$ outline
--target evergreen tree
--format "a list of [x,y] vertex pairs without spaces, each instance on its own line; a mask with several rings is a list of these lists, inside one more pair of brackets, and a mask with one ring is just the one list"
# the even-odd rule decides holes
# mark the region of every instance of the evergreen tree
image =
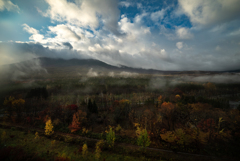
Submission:
[[89,99],[88,104],[88,109],[90,113],[94,113],[92,112],[93,110],[93,105],[91,101],[91,99]]
[[97,114],[98,112],[98,108],[96,103],[94,99],[93,106],[93,111],[92,112]]

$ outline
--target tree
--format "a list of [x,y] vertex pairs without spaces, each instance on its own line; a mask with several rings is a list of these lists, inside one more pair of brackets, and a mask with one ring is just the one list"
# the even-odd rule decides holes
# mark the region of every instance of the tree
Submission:
[[101,140],[97,142],[96,145],[95,156],[96,160],[99,160],[101,156],[101,151],[102,153],[101,148],[104,144],[104,142],[105,141]]
[[6,106],[6,111],[8,116],[7,116],[8,118],[13,120],[14,122],[15,120],[15,114],[16,114],[18,119],[20,119],[22,115],[21,115],[24,108],[25,102],[25,100],[23,99],[15,99],[15,98],[10,96],[7,100],[7,98],[5,98],[3,105]]
[[96,113],[97,115],[98,111],[98,108],[96,103],[94,99],[92,107],[92,113]]
[[163,99],[162,95],[160,95],[157,100],[157,106],[155,107],[160,107],[161,104]]
[[145,148],[149,146],[151,142],[150,139],[150,137],[149,137],[146,129],[140,129],[140,127],[137,127],[136,133],[137,137],[137,144],[140,146],[142,146],[142,148]]
[[69,129],[72,131],[70,132],[75,132],[81,129],[81,125],[86,118],[86,113],[84,112],[81,111],[83,110],[78,110],[78,112],[74,113],[73,117],[73,121],[72,122],[69,126]]
[[48,135],[52,135],[54,133],[53,128],[53,126],[50,118],[46,123],[45,130],[45,134]]
[[111,129],[113,128],[111,126],[108,132],[107,130],[106,138],[107,142],[109,145],[109,147],[113,147],[114,146],[114,142],[116,138],[115,136],[115,132]]
[[174,129],[174,123],[175,119],[174,115],[175,109],[175,105],[170,102],[164,102],[163,104],[162,102],[161,109],[159,110],[167,122],[168,126],[169,129],[172,130]]
[[88,152],[88,148],[87,144],[84,144],[82,148],[82,156],[85,158],[87,156]]
[[91,114],[93,110],[93,105],[91,99],[89,99],[87,107],[88,107],[88,110]]

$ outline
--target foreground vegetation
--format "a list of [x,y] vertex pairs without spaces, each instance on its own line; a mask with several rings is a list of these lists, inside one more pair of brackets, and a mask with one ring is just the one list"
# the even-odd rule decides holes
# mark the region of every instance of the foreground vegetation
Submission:
[[[86,143],[72,144],[66,141],[68,140],[63,141],[55,140],[34,134],[30,132],[25,132],[16,130],[14,128],[10,129],[0,129],[0,133],[2,134],[0,152],[0,160],[37,160],[41,161],[46,160],[64,161],[77,160],[103,160],[107,161],[118,160],[120,161],[125,160],[133,160],[131,161],[140,160],[156,160],[154,159],[148,159],[144,157],[134,157],[127,155],[123,155],[115,154],[112,152],[101,151],[100,149],[93,146],[88,147]],[[101,148],[105,147],[101,144]],[[97,146],[98,144],[102,142],[98,142]],[[157,160],[161,160],[160,158]],[[85,149],[84,147],[85,144]]]
[[[68,133],[89,138],[102,139],[106,141],[106,151],[110,151],[119,143],[125,143],[133,145],[139,145],[143,152],[149,147],[170,150],[176,153],[183,152],[221,157],[230,157],[239,158],[238,146],[240,143],[240,116],[239,107],[235,109],[229,106],[229,101],[240,101],[240,84],[225,84],[201,83],[181,82],[173,81],[175,78],[152,78],[148,77],[130,78],[118,78],[98,77],[85,80],[67,79],[39,82],[30,87],[19,87],[2,94],[3,99],[1,108],[3,112],[2,121],[14,125],[29,126],[46,130],[44,135],[51,137],[58,132]],[[9,138],[7,141],[8,146],[12,146],[12,144],[21,145],[14,143]],[[71,152],[66,155],[72,157],[69,159],[78,160]],[[26,153],[32,154],[34,148],[30,146]],[[94,144],[92,148],[98,151],[102,149]],[[60,144],[57,144],[56,148],[52,148],[59,152]],[[51,159],[53,160],[55,156],[52,151]],[[15,131],[8,131],[9,135]],[[108,159],[101,155],[102,159]],[[38,146],[38,142],[33,142]],[[144,153],[140,154],[145,157]]]

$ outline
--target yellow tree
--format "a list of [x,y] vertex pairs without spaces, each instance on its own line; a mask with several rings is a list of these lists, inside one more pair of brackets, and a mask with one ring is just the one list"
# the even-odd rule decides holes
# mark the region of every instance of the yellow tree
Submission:
[[54,133],[53,128],[53,126],[50,118],[46,123],[45,130],[45,134],[48,135],[52,135]]

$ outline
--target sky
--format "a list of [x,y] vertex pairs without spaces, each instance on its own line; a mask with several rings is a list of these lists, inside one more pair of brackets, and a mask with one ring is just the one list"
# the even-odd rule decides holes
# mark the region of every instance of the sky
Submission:
[[168,71],[198,70],[211,71],[219,71],[240,69],[240,0],[140,0],[30,0],[0,0],[0,65],[8,64],[30,59],[37,57],[45,57],[71,59],[73,58],[86,59],[90,58],[99,60],[112,65],[122,65],[131,67],[163,70]]

